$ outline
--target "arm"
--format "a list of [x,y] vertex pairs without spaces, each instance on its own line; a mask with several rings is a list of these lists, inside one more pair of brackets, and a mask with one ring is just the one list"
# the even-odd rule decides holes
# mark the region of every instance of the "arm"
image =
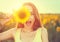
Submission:
[[16,28],[13,28],[4,32],[0,33],[0,40],[4,40],[12,37],[14,36],[12,35]]
[[48,39],[48,33],[46,28],[42,28],[42,42],[49,42]]

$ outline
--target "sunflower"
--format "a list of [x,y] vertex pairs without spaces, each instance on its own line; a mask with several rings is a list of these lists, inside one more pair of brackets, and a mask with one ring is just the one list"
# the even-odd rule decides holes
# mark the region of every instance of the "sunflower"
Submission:
[[16,22],[24,23],[29,19],[30,15],[30,14],[29,10],[25,7],[23,5],[23,7],[14,12],[13,16],[14,16]]

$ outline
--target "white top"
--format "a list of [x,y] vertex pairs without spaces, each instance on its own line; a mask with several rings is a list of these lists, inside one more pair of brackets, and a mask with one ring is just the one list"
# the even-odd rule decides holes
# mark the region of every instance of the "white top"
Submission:
[[21,35],[20,37],[22,42],[29,42],[33,41],[36,33],[36,31],[30,32],[23,32],[22,30]]
[[35,31],[31,32],[21,32],[21,29],[17,30],[15,34],[14,33],[15,42],[48,42],[47,36],[49,36],[44,34],[47,34],[47,30],[44,28],[40,28]]

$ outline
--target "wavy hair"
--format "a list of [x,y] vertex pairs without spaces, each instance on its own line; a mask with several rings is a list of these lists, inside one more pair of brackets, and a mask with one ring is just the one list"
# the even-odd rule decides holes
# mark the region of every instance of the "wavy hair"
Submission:
[[[40,19],[39,14],[37,9],[33,3],[27,2],[28,3],[24,3],[23,6],[28,6],[32,8],[32,14],[34,15],[35,21],[33,25],[33,30],[36,30],[40,27],[42,27]],[[20,23],[19,25],[18,23],[18,27],[24,27],[24,25]]]

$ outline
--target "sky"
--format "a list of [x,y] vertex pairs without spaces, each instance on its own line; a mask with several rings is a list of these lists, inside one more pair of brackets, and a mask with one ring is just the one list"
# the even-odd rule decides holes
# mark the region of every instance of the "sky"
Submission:
[[8,13],[12,14],[14,10],[19,9],[17,8],[21,7],[21,5],[25,2],[32,2],[37,8],[39,13],[60,13],[60,0],[0,0],[0,12]]

